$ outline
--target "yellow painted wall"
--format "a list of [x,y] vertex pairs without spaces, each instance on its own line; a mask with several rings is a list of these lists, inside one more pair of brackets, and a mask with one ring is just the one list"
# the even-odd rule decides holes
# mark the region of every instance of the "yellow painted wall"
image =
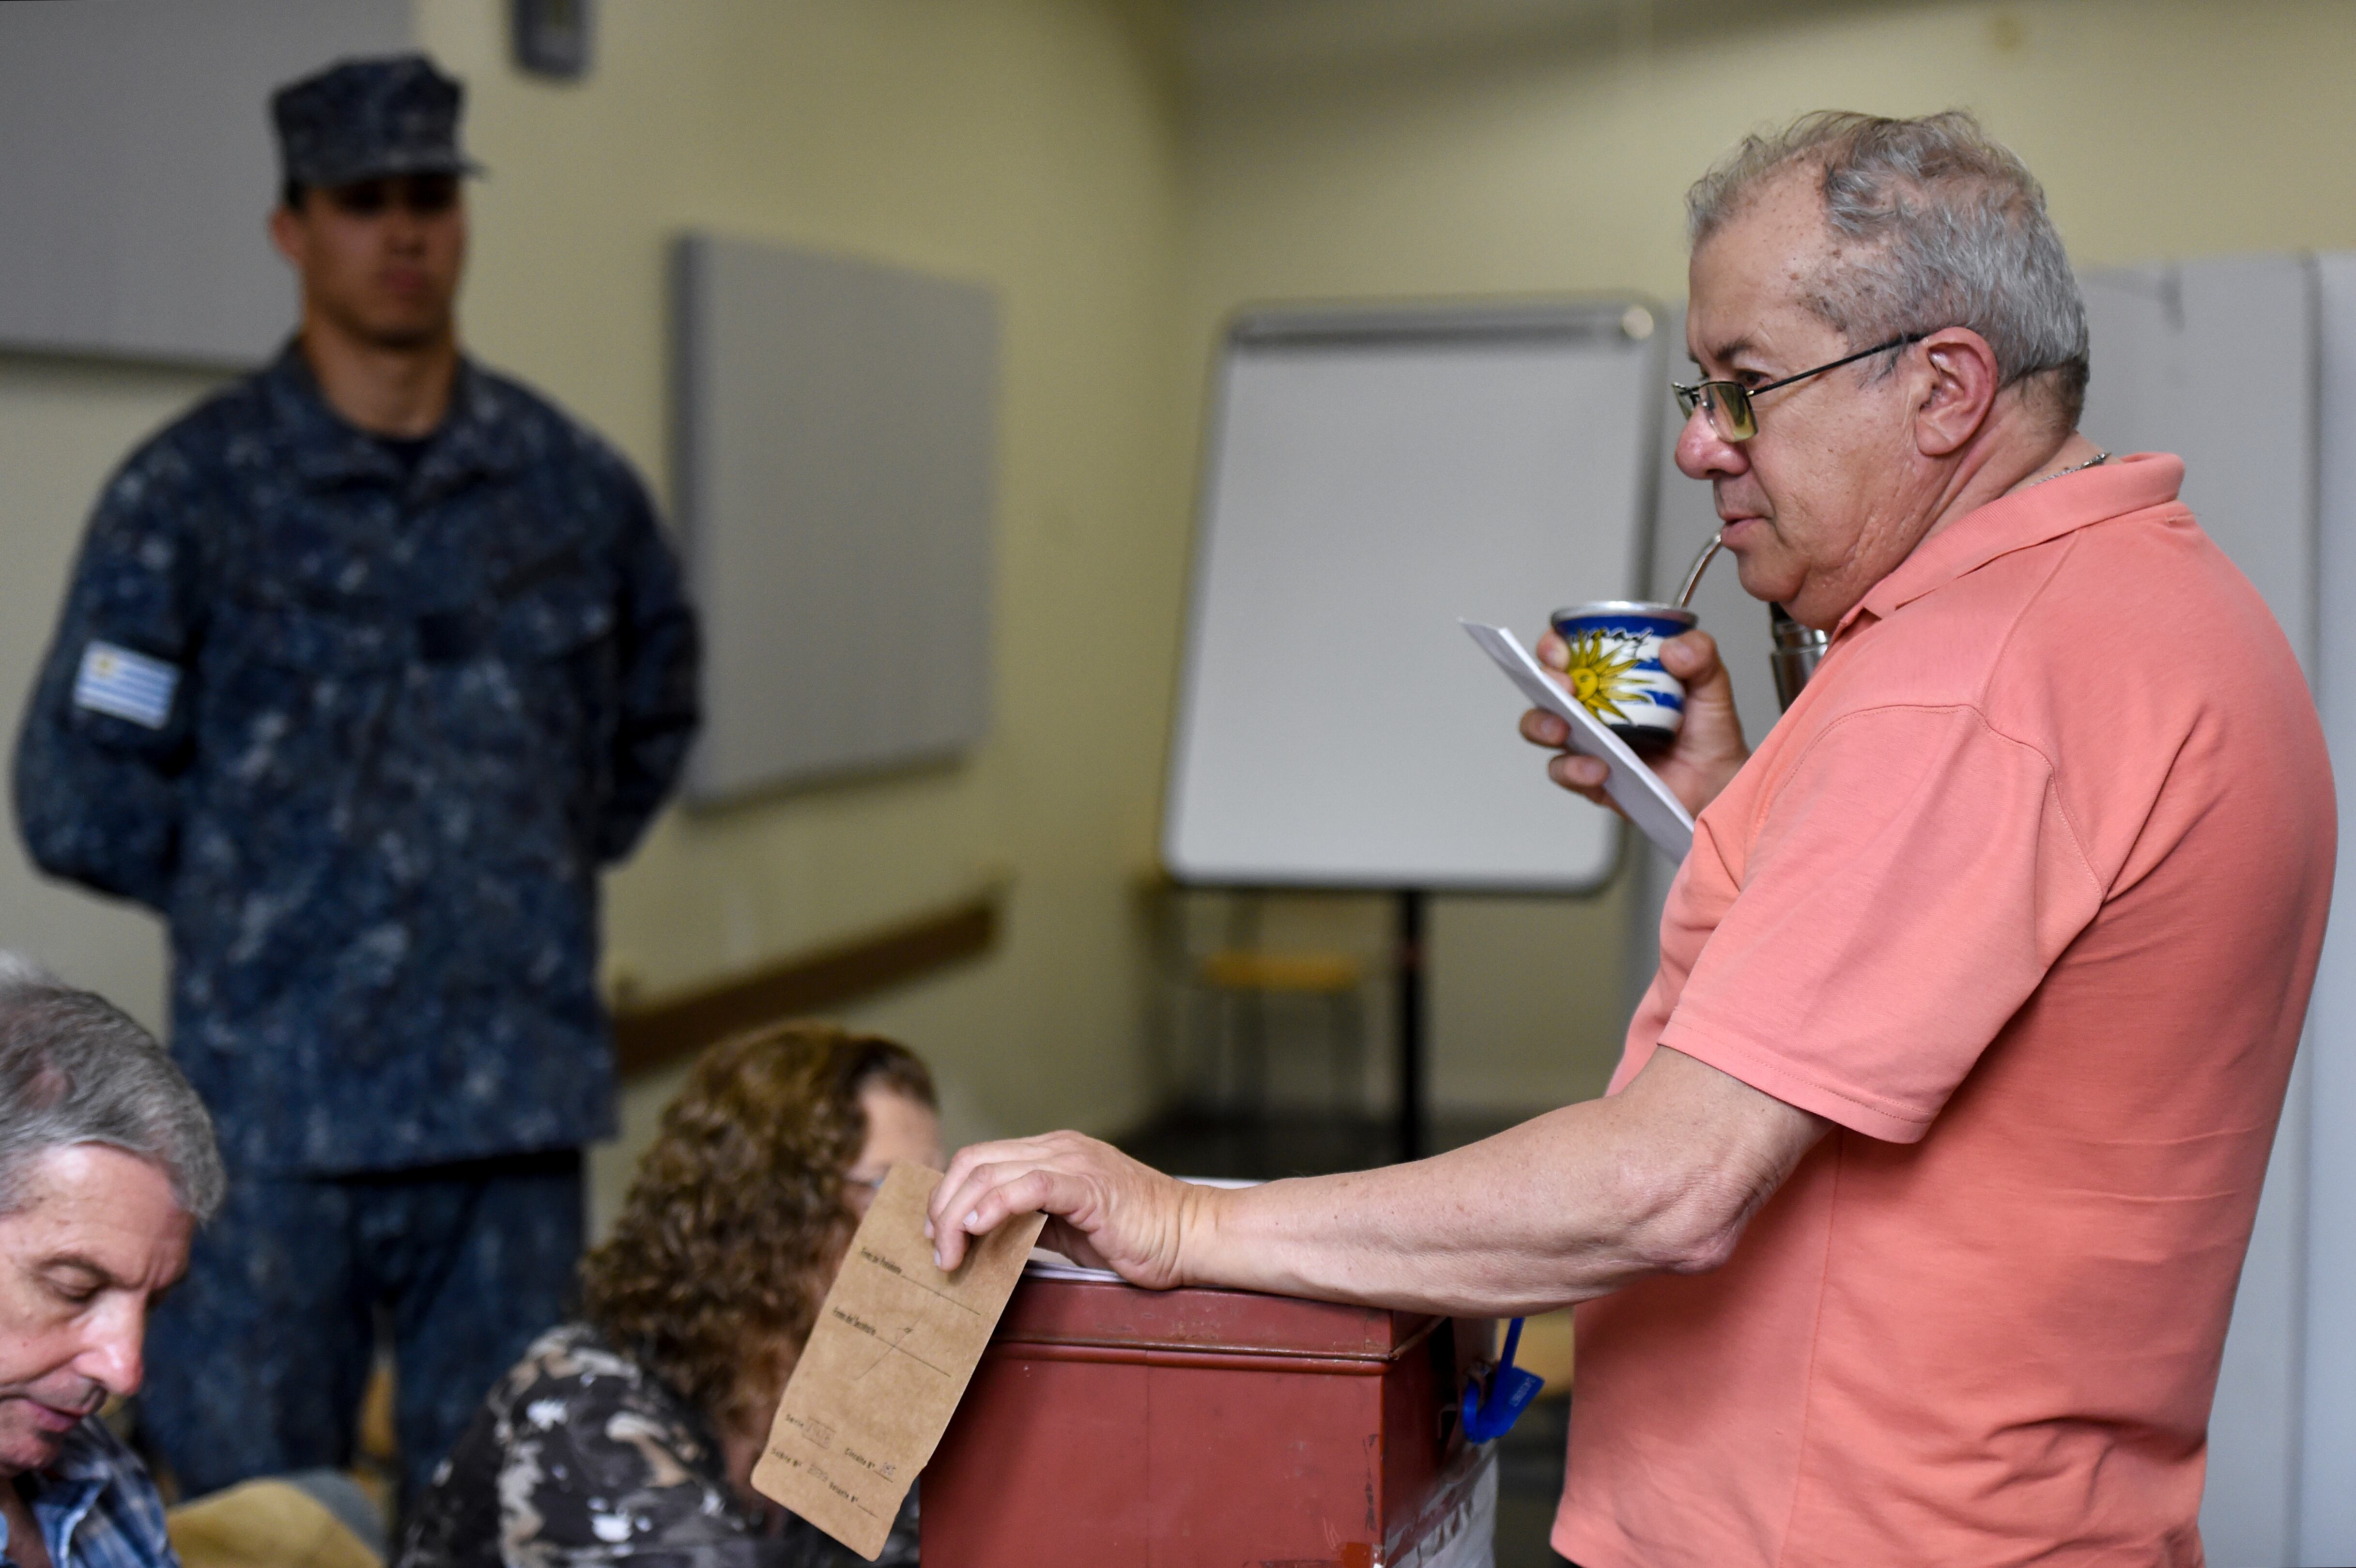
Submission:
[[[659,488],[666,488],[666,241],[686,225],[809,245],[984,283],[997,291],[1002,326],[992,730],[967,763],[705,814],[669,813],[607,889],[611,961],[659,991],[900,917],[1008,873],[1012,888],[1001,954],[867,1010],[941,1069],[962,1131],[1055,1122],[1109,1130],[1136,1120],[1157,1093],[1143,1034],[1145,949],[1132,887],[1151,857],[1182,572],[1190,459],[1173,309],[1179,244],[1177,102],[1162,16],[1152,0],[624,0],[600,6],[595,71],[578,86],[530,81],[507,64],[506,0],[416,0],[418,40],[469,85],[467,140],[490,176],[471,188],[474,245],[461,325],[475,352],[535,384],[613,439]],[[0,359],[0,717],[9,733],[91,496],[127,446],[208,384],[202,377]],[[154,922],[31,878],[9,833],[0,857],[0,940],[37,949],[156,1019],[162,971]],[[642,1134],[666,1085],[659,1081],[627,1095],[626,1121]],[[627,1163],[609,1154],[597,1167],[600,1207],[609,1204]],[[908,625],[908,657],[926,657],[923,626]]]
[[[1900,114],[1970,106],[2040,175],[2071,253],[2082,263],[2133,262],[2174,255],[2356,247],[2355,5],[2341,0],[2052,0],[2011,4],[1669,5],[1622,4],[1523,8],[1528,27],[1487,27],[1491,43],[1355,57],[1340,38],[1317,66],[1228,71],[1198,84],[1187,105],[1183,340],[1197,389],[1225,316],[1255,300],[1640,289],[1672,300],[1684,294],[1683,189],[1748,129],[1825,106]],[[1440,1106],[1525,1105],[1598,1089],[1618,1046],[1620,917],[1617,896],[1598,902],[1442,903],[1434,912],[1432,1092]],[[1705,14],[1715,26],[1655,20]]]
[[1641,287],[1670,297],[1683,293],[1682,189],[1746,130],[1824,106],[1901,114],[1971,106],[2040,174],[2072,255],[2083,263],[2128,262],[2170,255],[2356,246],[2356,98],[2346,88],[2356,48],[2356,9],[2339,0],[2054,0],[1996,5],[1900,3],[1823,13],[1771,0],[1747,8],[1756,23],[1720,28],[1647,24],[1641,0],[1617,35],[1590,44],[1524,47],[1493,55],[1208,82],[1189,102],[1187,161],[1187,335],[1203,345],[1221,314],[1244,299],[1301,294]]
[[[1628,287],[1682,292],[1681,189],[1746,126],[1832,102],[1898,112],[1971,103],[2044,176],[2072,252],[2090,263],[2247,250],[2356,247],[2355,7],[2341,0],[2051,0],[2008,5],[1753,5],[1751,25],[1700,32],[1637,0],[1565,8],[1607,18],[1578,37],[1179,85],[1168,13],[1146,0],[609,0],[594,77],[577,87],[527,82],[506,66],[499,0],[416,0],[420,39],[471,83],[470,138],[493,176],[475,190],[476,249],[464,319],[472,344],[604,429],[661,487],[666,467],[662,264],[666,237],[690,224],[830,248],[992,283],[1005,310],[995,730],[968,764],[664,821],[609,889],[615,961],[661,989],[869,925],[1012,871],[1012,917],[1002,955],[865,1009],[944,1068],[960,1131],[1127,1124],[1152,1104],[1161,1074],[1134,875],[1151,861],[1205,369],[1223,315],[1246,300]],[[1446,901],[1434,912],[1435,1093],[1444,1106],[1512,1106],[1593,1092],[1618,1039],[1618,894],[1583,903]],[[199,375],[0,356],[0,724],[9,734],[91,496],[123,449],[209,383]],[[155,1019],[163,984],[154,923],[31,878],[9,833],[0,844],[0,943],[32,946]],[[1271,931],[1381,957],[1382,910],[1344,900],[1271,920]],[[642,1133],[668,1083],[635,1089],[626,1112]],[[626,1167],[611,1155],[599,1167],[607,1200]]]
[[[814,246],[985,283],[997,289],[1002,329],[993,723],[988,741],[963,764],[705,813],[670,812],[608,886],[609,963],[659,991],[904,915],[1009,871],[1012,891],[1002,955],[865,1010],[930,1057],[950,1086],[960,1131],[1055,1121],[1110,1129],[1136,1119],[1155,1093],[1141,1051],[1143,951],[1130,887],[1152,851],[1167,676],[1178,617],[1186,467],[1170,310],[1178,229],[1175,101],[1151,18],[1083,0],[633,0],[601,7],[596,71],[578,87],[534,83],[505,68],[504,6],[487,0],[420,0],[420,41],[472,84],[468,137],[492,175],[480,187],[465,328],[480,353],[534,379],[598,426],[658,479],[666,465],[664,245],[687,225]],[[626,1148],[648,1129],[668,1079],[633,1089]],[[909,625],[908,656],[926,657],[923,627]],[[598,1185],[609,1198],[621,1164],[607,1159]]]

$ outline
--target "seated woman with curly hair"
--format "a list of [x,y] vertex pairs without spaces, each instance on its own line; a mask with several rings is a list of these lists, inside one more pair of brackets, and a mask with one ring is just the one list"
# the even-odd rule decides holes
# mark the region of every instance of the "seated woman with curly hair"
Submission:
[[[413,1509],[404,1533],[399,1568],[560,1568],[627,1562],[636,1568],[801,1568],[855,1561],[818,1530],[752,1492],[748,1481],[781,1392],[856,1224],[894,1161],[943,1164],[932,1081],[921,1061],[898,1044],[823,1025],[789,1024],[714,1046],[699,1060],[644,1159],[611,1238],[583,1262],[584,1318],[546,1332],[493,1391]],[[913,1492],[880,1562],[914,1567],[917,1544]]]

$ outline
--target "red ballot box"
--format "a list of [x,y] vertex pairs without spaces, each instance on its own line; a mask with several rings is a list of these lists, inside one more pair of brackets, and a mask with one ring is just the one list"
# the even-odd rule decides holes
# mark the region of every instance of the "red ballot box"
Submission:
[[1184,1568],[1280,1563],[1288,1568],[1359,1568],[1487,1563],[1496,1482],[1489,1451],[1465,1443],[1456,1403],[1466,1377],[1489,1356],[1494,1324],[1220,1290],[1150,1291],[1033,1264],[1018,1285],[953,1420],[921,1478],[922,1561],[926,1568],[1103,1568],[1109,1563]]

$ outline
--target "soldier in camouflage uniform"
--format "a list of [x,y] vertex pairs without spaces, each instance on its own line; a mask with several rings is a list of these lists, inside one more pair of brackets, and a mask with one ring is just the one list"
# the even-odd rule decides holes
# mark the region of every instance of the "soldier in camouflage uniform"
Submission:
[[209,400],[134,453],[102,495],[16,753],[16,802],[27,848],[45,869],[164,912],[172,941],[172,1051],[215,1115],[232,1178],[230,1199],[153,1329],[145,1422],[189,1493],[255,1475],[347,1463],[380,1311],[393,1328],[405,1490],[432,1471],[489,1386],[564,1309],[582,1236],[581,1146],[613,1129],[613,1061],[595,982],[599,867],[626,854],[673,782],[696,721],[696,631],[642,485],[615,452],[540,398],[459,355],[451,310],[464,254],[458,84],[412,56],[346,63],[283,90],[273,101],[288,184],[272,230],[304,280],[302,332],[271,366]]

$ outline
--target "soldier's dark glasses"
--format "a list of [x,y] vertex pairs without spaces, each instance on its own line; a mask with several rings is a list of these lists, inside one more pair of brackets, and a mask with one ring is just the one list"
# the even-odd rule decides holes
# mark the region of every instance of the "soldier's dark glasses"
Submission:
[[367,179],[330,188],[324,193],[339,212],[348,217],[373,218],[397,205],[413,216],[438,216],[455,207],[458,197],[458,176],[444,174],[423,174]]
[[1846,365],[1917,342],[1928,334],[1906,335],[1820,366],[1765,384],[1747,388],[1735,380],[1707,379],[1692,384],[1671,382],[1671,389],[1687,419],[1698,409],[1706,411],[1712,429],[1726,443],[1742,443],[1754,437],[1759,430],[1753,400],[1760,395],[1798,382]]

